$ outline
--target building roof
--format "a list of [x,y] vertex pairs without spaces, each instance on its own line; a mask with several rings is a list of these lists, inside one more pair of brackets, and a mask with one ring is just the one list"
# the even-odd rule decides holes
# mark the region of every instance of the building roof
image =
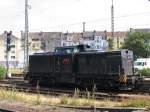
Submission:
[[84,37],[83,35],[84,38],[88,37],[97,36],[101,36],[99,35],[104,36],[106,35],[106,32],[104,31],[92,31],[94,32],[90,31],[92,32],[85,32],[83,33]]
[[130,31],[135,31],[146,32],[150,32],[150,28],[146,28],[136,29],[132,29],[131,27]]
[[40,40],[45,39],[53,38],[57,38],[61,37],[61,34],[63,33],[59,32],[30,32],[29,34],[29,38],[34,39],[42,39]]
[[[84,32],[76,32],[70,33],[66,32],[68,33],[56,32],[30,32],[29,34],[29,38],[34,39],[32,38],[36,39],[40,39],[40,40],[44,39],[49,40],[47,39],[60,38],[58,39],[62,38],[64,41],[65,39],[66,41],[67,37],[71,37],[73,39],[70,41],[78,42],[83,36],[83,40],[84,39],[91,37],[98,36],[102,36],[111,38],[112,33],[111,32],[101,31],[88,31]],[[126,32],[122,32],[120,31],[118,32],[114,32],[114,37],[124,38],[126,36]]]
[[82,36],[82,33],[77,33],[79,32],[75,33],[67,33],[63,34],[63,39],[66,39],[68,37],[72,37],[72,41],[77,42],[79,41]]
[[[7,32],[6,31],[0,35],[0,39],[5,40],[7,37]],[[11,38],[17,40],[18,40],[20,39],[12,34]]]
[[[114,39],[115,37],[124,38],[126,36],[127,32],[123,32],[119,31],[120,32],[114,32]],[[107,36],[111,38],[112,38],[112,33],[111,32],[107,32]]]

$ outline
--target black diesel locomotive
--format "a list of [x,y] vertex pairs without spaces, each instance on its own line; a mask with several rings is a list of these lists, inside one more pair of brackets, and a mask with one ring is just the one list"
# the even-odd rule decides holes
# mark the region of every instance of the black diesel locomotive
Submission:
[[48,83],[56,84],[67,83],[75,84],[75,85],[88,87],[96,85],[96,86],[105,87],[117,88],[128,87],[133,88],[136,84],[137,80],[137,76],[134,75],[133,70],[133,52],[129,50],[111,51],[106,52],[102,52],[92,51],[88,50],[89,46],[85,45],[77,45],[79,46],[61,47],[56,47],[55,52],[43,53],[39,53],[31,55],[30,54],[29,60],[29,64],[28,73],[26,74],[26,78],[32,82],[41,81]]

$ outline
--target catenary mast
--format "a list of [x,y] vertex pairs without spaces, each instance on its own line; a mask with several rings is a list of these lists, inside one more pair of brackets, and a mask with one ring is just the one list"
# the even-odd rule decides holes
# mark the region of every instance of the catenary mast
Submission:
[[111,34],[113,40],[114,38],[114,11],[113,0],[112,0],[111,11],[111,28],[112,36]]
[[25,36],[24,34],[25,38],[25,47],[24,45],[25,49],[25,69],[27,72],[28,68],[27,70],[28,66],[29,54],[28,55],[29,50],[28,46],[29,48],[28,43],[28,0],[25,0]]

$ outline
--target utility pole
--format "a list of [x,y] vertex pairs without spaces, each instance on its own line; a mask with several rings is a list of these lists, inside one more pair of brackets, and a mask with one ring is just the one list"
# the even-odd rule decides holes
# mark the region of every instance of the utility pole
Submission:
[[28,52],[29,49],[28,46],[29,48],[28,44],[29,46],[28,42],[29,44],[28,39],[28,8],[29,4],[28,6],[28,0],[25,0],[25,58],[26,56],[25,61],[25,71],[29,70],[28,69],[29,53],[28,55],[29,50]]
[[84,37],[85,27],[86,22],[83,22],[83,27],[82,38]]
[[111,34],[113,40],[114,38],[114,11],[113,0],[112,0],[111,11],[111,30],[112,36]]
[[23,58],[24,56],[23,61],[23,68],[27,67],[26,66],[25,62],[26,64],[26,50],[25,46],[26,46],[25,34],[22,30],[21,32],[21,42],[23,49],[23,54],[24,54]]
[[83,22],[83,32],[85,32],[85,26],[86,22]]

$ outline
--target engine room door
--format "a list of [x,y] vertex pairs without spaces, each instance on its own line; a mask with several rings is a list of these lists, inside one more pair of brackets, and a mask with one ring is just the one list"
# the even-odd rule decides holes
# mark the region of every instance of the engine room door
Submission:
[[56,57],[55,60],[55,71],[57,82],[69,83],[73,83],[74,79],[72,71],[72,54],[63,54],[61,55]]

